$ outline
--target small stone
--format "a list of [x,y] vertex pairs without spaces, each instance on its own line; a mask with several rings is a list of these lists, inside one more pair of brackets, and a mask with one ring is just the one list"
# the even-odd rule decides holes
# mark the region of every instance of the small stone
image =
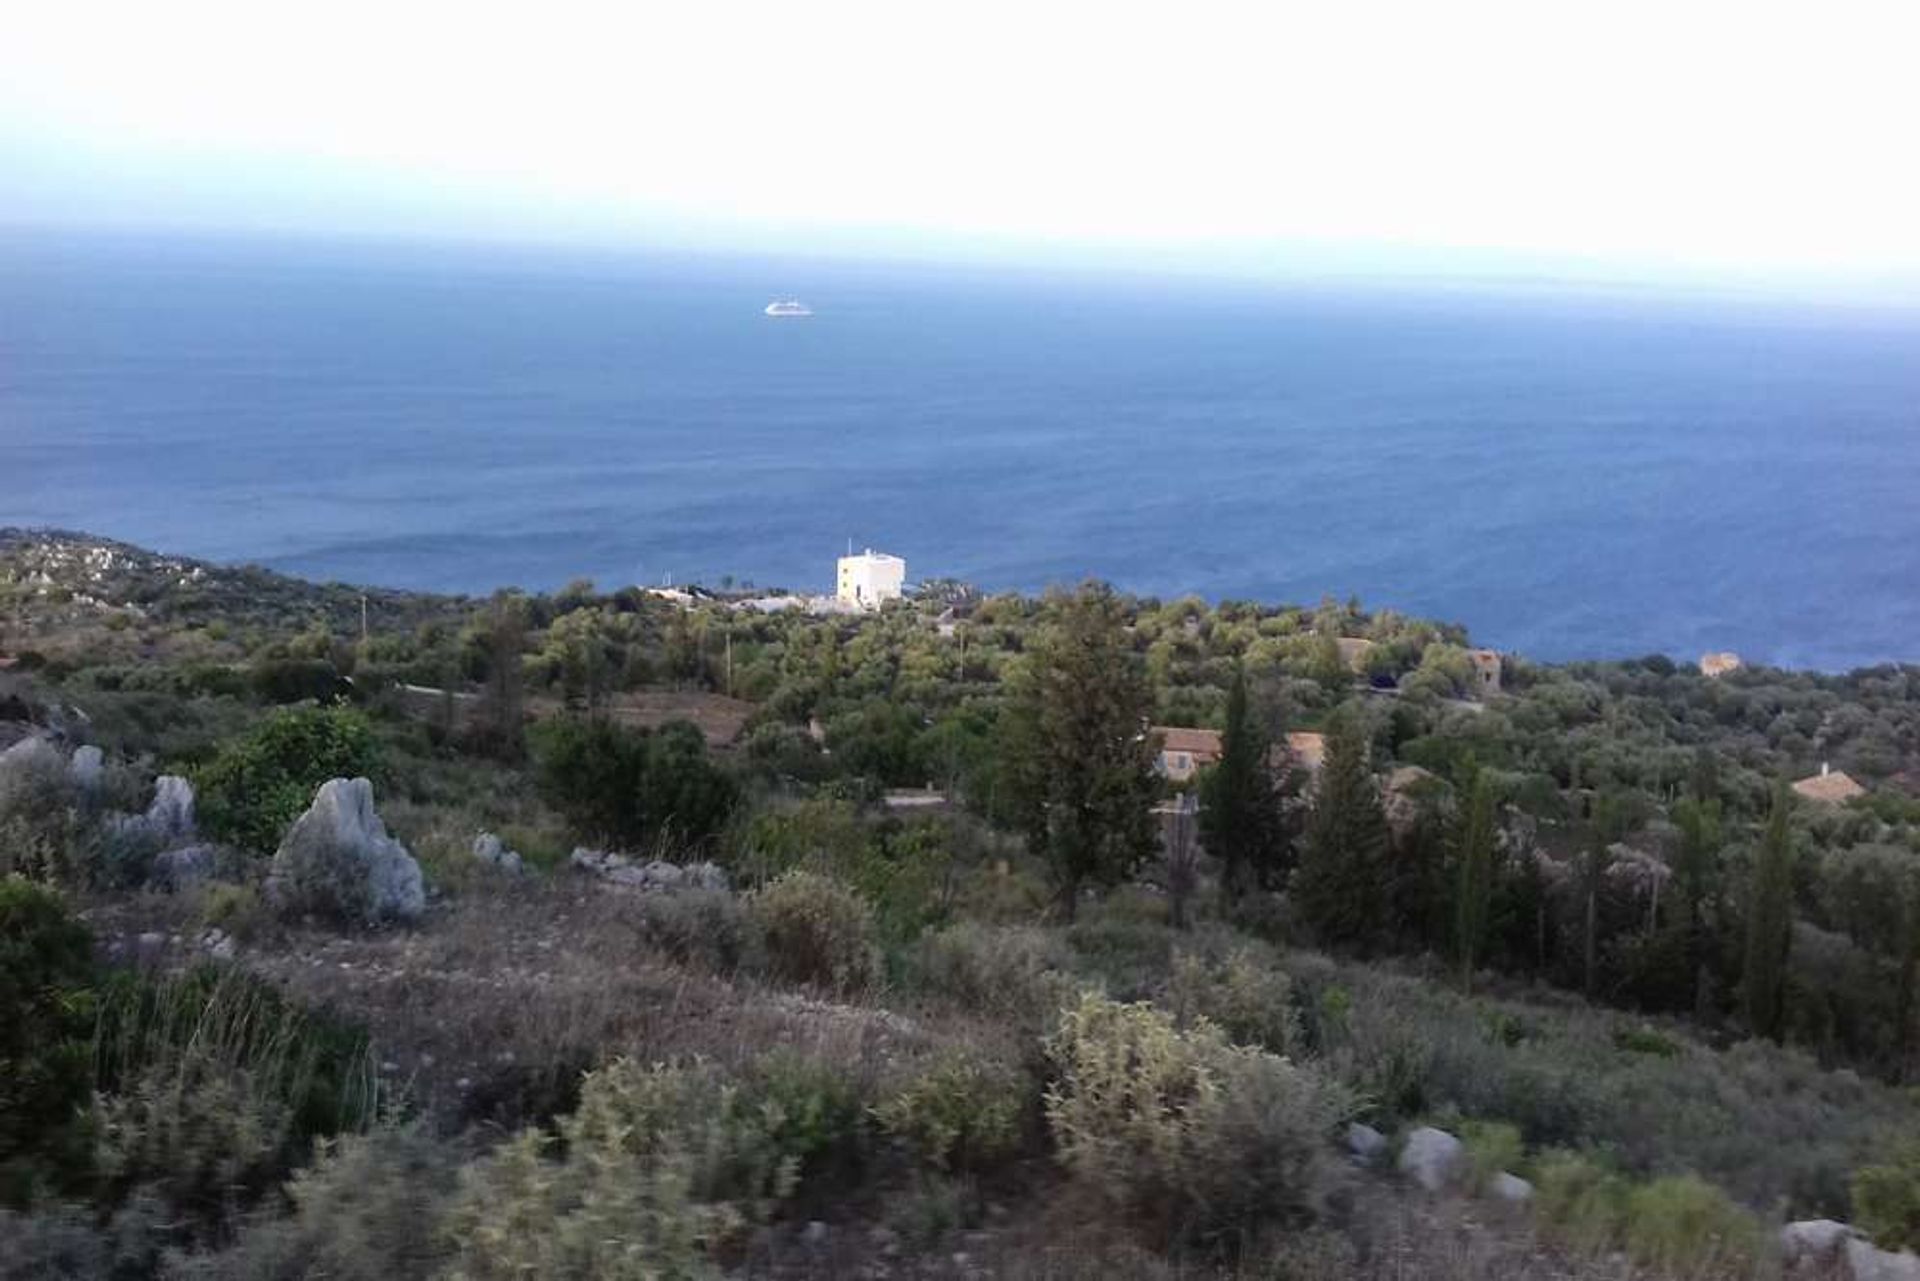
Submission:
[[803,1229],[802,1238],[808,1245],[817,1246],[824,1244],[828,1238],[830,1230],[829,1225],[822,1221],[814,1220],[808,1222]]
[[1520,1205],[1530,1201],[1534,1193],[1533,1185],[1525,1179],[1508,1172],[1500,1172],[1490,1181],[1489,1192],[1496,1198],[1509,1204]]
[[1349,1151],[1355,1160],[1363,1164],[1371,1164],[1380,1158],[1388,1148],[1388,1139],[1379,1130],[1363,1123],[1356,1122],[1349,1125],[1346,1138]]

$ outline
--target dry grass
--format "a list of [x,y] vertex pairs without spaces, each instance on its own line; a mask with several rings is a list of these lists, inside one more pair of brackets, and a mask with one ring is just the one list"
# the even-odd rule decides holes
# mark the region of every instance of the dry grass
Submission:
[[641,897],[561,878],[552,883],[510,883],[468,894],[414,932],[347,935],[296,932],[240,958],[305,1001],[336,1010],[369,1026],[389,1084],[400,1086],[415,1104],[449,1119],[482,1119],[515,1124],[547,1098],[560,1103],[580,1069],[621,1053],[648,1063],[700,1056],[732,1069],[746,1067],[779,1048],[827,1063],[870,1098],[882,1083],[943,1044],[1005,1040],[1004,1031],[957,1015],[931,1021],[896,1013],[877,1003],[830,1001],[685,967],[647,948],[639,926]]

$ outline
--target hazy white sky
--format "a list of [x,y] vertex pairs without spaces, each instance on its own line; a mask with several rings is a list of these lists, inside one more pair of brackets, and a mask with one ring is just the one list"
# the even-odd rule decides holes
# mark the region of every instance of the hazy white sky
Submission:
[[1845,3],[1513,3],[1099,4],[672,0],[601,5],[211,0],[112,3],[16,1],[0,6],[0,218],[649,239],[803,249],[820,245],[1058,244],[1254,262],[1298,242],[1350,257],[1484,249],[1538,261],[1585,258],[1649,269],[1920,276],[1920,5]]

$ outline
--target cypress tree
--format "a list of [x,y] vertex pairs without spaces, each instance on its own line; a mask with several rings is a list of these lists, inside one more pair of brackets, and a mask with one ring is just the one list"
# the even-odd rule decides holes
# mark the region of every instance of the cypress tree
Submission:
[[1791,945],[1792,875],[1793,858],[1789,820],[1791,797],[1783,783],[1776,791],[1766,831],[1752,875],[1743,972],[1743,991],[1748,1024],[1755,1034],[1780,1041],[1784,1027],[1786,978]]
[[1463,988],[1471,988],[1474,970],[1485,946],[1492,900],[1495,834],[1495,805],[1492,782],[1486,772],[1476,769],[1472,772],[1467,810],[1461,832],[1457,863],[1455,951],[1461,967]]
[[1200,836],[1206,851],[1222,863],[1222,898],[1230,905],[1253,887],[1272,888],[1283,882],[1288,851],[1279,808],[1279,795],[1269,762],[1269,739],[1251,712],[1244,670],[1236,669],[1229,691],[1220,760],[1203,774],[1200,783]]
[[1681,835],[1675,878],[1680,896],[1679,927],[1695,1013],[1704,1018],[1709,1013],[1712,948],[1708,922],[1708,907],[1713,894],[1722,839],[1722,807],[1719,799],[1695,799],[1701,794],[1697,790],[1695,796],[1684,799],[1674,806],[1674,818]]
[[1044,635],[1017,681],[1005,720],[1010,803],[1027,835],[1030,848],[1048,860],[1062,914],[1071,921],[1083,886],[1115,884],[1154,852],[1158,839],[1151,808],[1158,791],[1147,724],[1151,701],[1146,680],[1126,634],[1122,608],[1109,587],[1090,583],[1064,602],[1057,623]]
[[1378,946],[1386,933],[1390,911],[1388,893],[1388,829],[1370,766],[1368,744],[1358,718],[1350,713],[1338,717],[1328,733],[1326,758],[1318,785],[1299,866],[1291,880],[1295,905],[1316,935],[1327,945],[1366,951]]

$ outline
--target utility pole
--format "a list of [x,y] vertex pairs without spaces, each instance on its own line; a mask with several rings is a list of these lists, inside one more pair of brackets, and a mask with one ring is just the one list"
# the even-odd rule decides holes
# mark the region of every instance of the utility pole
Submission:
[[367,596],[363,591],[360,595],[361,617],[361,641],[363,646],[367,644],[369,637],[368,606]]
[[726,694],[730,699],[733,695],[733,667],[731,627],[729,625],[725,634],[725,672]]

